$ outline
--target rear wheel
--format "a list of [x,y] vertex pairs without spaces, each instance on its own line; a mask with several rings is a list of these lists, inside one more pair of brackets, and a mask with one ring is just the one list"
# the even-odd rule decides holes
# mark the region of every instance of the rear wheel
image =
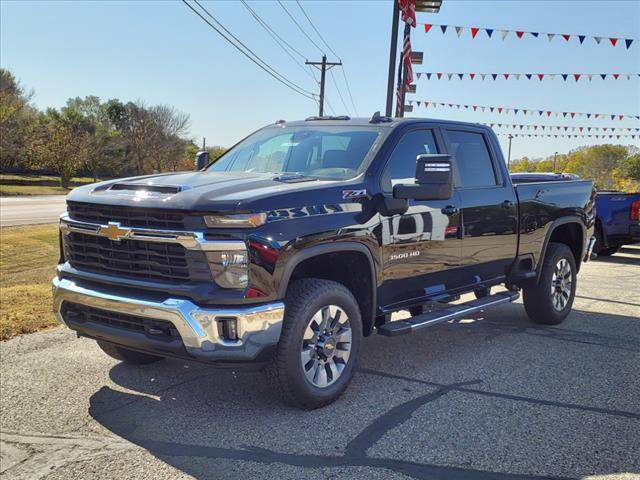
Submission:
[[333,402],[344,392],[353,377],[362,334],[361,318],[358,304],[350,291],[343,285],[332,281],[317,279],[302,279],[292,284],[287,293],[285,315],[282,331],[275,358],[268,371],[279,394],[288,403],[301,408],[310,409],[318,408]]
[[530,319],[537,323],[552,325],[561,323],[571,311],[575,295],[577,271],[573,254],[567,245],[556,243],[549,243],[541,270],[540,277],[537,284],[523,288],[523,298],[525,309]]
[[164,357],[143,353],[117,346],[107,342],[97,341],[98,345],[103,351],[105,353],[115,359],[129,364],[138,365],[153,363],[164,359]]

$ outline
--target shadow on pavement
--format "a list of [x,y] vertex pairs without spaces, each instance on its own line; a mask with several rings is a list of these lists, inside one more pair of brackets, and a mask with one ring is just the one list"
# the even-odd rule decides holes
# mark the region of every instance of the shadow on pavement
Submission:
[[[497,314],[505,320],[478,319],[413,335],[408,341],[395,341],[376,337],[364,343],[360,359],[360,369],[347,394],[334,405],[314,412],[304,412],[283,406],[273,394],[261,374],[238,374],[193,364],[185,369],[184,362],[172,361],[161,362],[162,366],[131,367],[121,363],[111,369],[110,377],[119,386],[132,392],[118,391],[105,386],[90,397],[90,416],[117,435],[147,450],[159,459],[196,478],[232,477],[228,461],[249,461],[266,465],[281,464],[319,470],[311,473],[320,476],[327,467],[366,467],[396,472],[412,478],[437,480],[482,479],[510,480],[564,478],[544,472],[573,472],[586,454],[581,443],[565,442],[554,461],[545,464],[545,458],[539,458],[535,472],[516,474],[479,468],[472,458],[466,458],[464,449],[456,450],[457,466],[429,464],[407,459],[424,456],[425,452],[418,442],[414,450],[386,457],[368,452],[385,442],[385,436],[400,429],[411,435],[408,423],[416,411],[444,398],[445,406],[440,402],[438,408],[446,408],[462,395],[470,399],[465,405],[487,402],[499,410],[504,402],[515,402],[515,408],[523,410],[528,406],[558,409],[561,415],[595,415],[607,422],[629,421],[637,426],[640,413],[594,405],[590,398],[577,394],[573,403],[554,398],[537,398],[500,391],[500,386],[465,374],[464,363],[472,373],[474,358],[466,352],[480,341],[511,335],[536,337],[540,341],[548,341],[549,356],[557,349],[597,348],[640,354],[639,340],[566,328],[533,325],[520,313],[521,305],[509,305]],[[401,368],[378,360],[376,354],[378,346],[387,350],[385,358],[411,358],[415,365],[428,365],[446,350],[455,355],[460,381],[449,383],[411,376]],[[612,457],[607,454],[608,441],[618,446],[620,431],[612,426],[602,433],[602,458],[596,463],[600,470],[589,474],[637,471],[640,467],[633,455]],[[497,451],[510,451],[514,458],[501,458],[496,470],[516,464],[515,471],[522,471],[512,447],[520,438],[518,432],[503,431],[498,445],[486,442],[474,446],[487,458]],[[607,321],[634,329],[638,322],[636,318],[606,314]],[[164,385],[148,380],[168,373],[180,380]],[[573,311],[587,320],[599,321],[604,314],[581,311]],[[513,361],[512,350],[505,350],[495,361],[510,365]],[[375,399],[384,397],[389,405],[385,412],[375,410]],[[293,437],[292,446],[277,448],[282,436]],[[428,410],[411,424],[430,421],[432,413]],[[525,418],[531,428],[540,420],[537,412]],[[342,439],[331,438],[346,427],[352,428]],[[593,364],[583,365],[584,370],[597,369],[597,355]],[[559,425],[550,435],[562,435],[564,431]],[[363,417],[362,408],[378,413]],[[416,385],[415,391],[402,387]],[[444,347],[442,337],[448,338]]]
[[617,253],[609,256],[603,256],[601,255],[597,257],[596,261],[600,262],[609,263],[621,264],[636,265],[640,265],[640,249],[636,248],[628,248],[622,247]]

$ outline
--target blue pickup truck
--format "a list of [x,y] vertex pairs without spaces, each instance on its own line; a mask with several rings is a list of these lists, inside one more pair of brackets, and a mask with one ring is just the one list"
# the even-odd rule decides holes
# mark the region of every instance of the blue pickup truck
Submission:
[[608,191],[597,192],[596,199],[596,206],[597,218],[595,230],[596,240],[594,250],[598,255],[605,256],[611,255],[617,252],[622,245],[640,242],[640,193],[627,193]]
[[[608,256],[617,252],[621,246],[640,242],[640,192],[634,193],[626,193],[614,191],[598,191],[595,199],[596,215],[596,223],[595,230],[596,242],[593,251],[601,256]],[[510,174],[512,179],[515,183],[545,182],[576,180],[580,178],[576,175],[569,173],[526,172]]]

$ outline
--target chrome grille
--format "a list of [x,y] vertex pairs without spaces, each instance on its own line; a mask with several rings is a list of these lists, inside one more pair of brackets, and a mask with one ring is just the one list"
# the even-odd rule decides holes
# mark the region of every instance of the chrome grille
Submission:
[[212,280],[211,274],[204,252],[188,250],[179,244],[127,239],[119,241],[112,241],[105,237],[77,232],[71,232],[63,236],[64,253],[67,261],[76,269],[108,275],[144,280],[160,281],[172,283],[207,282]]

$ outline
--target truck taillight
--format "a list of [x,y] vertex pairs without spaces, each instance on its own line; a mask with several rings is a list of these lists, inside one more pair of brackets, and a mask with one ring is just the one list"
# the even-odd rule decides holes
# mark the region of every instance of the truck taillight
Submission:
[[636,201],[634,201],[631,206],[630,215],[630,219],[633,220],[640,220],[640,200]]

